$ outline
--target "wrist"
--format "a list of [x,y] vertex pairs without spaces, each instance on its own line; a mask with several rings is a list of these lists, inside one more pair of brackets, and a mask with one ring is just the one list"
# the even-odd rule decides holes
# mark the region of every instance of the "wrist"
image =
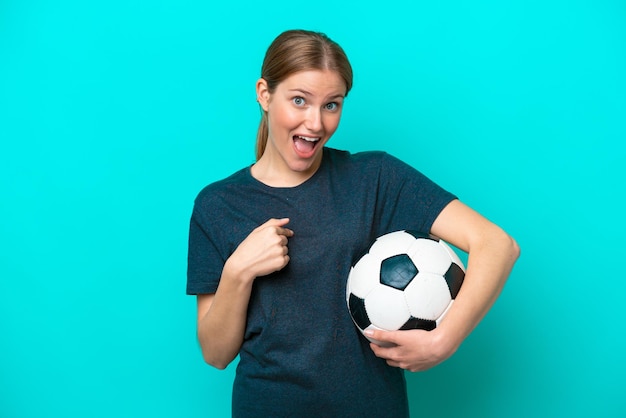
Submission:
[[445,327],[438,327],[431,331],[434,335],[434,342],[438,356],[445,359],[451,356],[456,352],[460,345],[462,341],[458,334],[454,332],[450,329],[444,326]]
[[240,264],[230,258],[229,258],[224,265],[222,273],[222,279],[220,280],[225,280],[238,286],[245,286],[243,287],[251,286],[255,278],[255,276],[249,273],[248,269],[242,268]]

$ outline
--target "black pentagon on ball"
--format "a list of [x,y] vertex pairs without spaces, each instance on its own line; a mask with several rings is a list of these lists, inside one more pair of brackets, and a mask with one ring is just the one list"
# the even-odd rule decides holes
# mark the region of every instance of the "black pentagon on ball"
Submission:
[[358,297],[351,293],[350,293],[348,302],[349,308],[351,314],[353,319],[359,328],[363,330],[367,328],[371,323],[366,311],[365,306],[364,299]]
[[428,320],[412,317],[399,329],[402,330],[407,330],[418,329],[423,330],[430,331],[436,328],[436,322],[432,320]]
[[381,261],[380,274],[380,283],[394,288],[400,290],[404,290],[415,276],[418,274],[418,270],[411,259],[407,254],[398,254]]
[[452,263],[448,270],[444,276],[451,294],[451,298],[455,299],[457,296],[463,283],[465,274],[463,270],[456,263]]

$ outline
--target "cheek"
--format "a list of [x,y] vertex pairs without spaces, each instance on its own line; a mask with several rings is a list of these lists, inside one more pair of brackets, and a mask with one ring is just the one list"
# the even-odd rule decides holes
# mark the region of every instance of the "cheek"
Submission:
[[335,132],[338,127],[341,115],[339,114],[329,114],[325,119],[324,124],[326,132],[329,136],[333,133]]
[[289,109],[272,109],[268,114],[271,126],[275,129],[284,129],[289,130],[293,129],[299,125],[300,121],[299,121],[297,112],[290,111]]

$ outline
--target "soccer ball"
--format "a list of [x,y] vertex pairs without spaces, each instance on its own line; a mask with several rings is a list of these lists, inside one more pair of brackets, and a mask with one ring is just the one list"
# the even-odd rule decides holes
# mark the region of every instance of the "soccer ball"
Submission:
[[465,274],[465,267],[454,251],[442,240],[432,235],[420,232],[406,230],[385,234],[377,239],[351,269],[347,280],[346,299],[352,319],[362,333],[367,329],[398,330],[420,329],[429,331],[435,329],[452,305],[462,285]]

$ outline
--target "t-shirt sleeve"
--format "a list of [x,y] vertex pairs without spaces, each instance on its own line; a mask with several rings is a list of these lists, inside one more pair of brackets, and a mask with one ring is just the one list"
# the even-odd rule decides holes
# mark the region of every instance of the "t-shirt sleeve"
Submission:
[[413,229],[423,232],[430,232],[432,225],[439,214],[456,196],[441,187],[416,169],[393,156],[384,153],[382,157],[379,189],[380,197],[378,201],[381,225],[389,231],[405,229]]
[[215,293],[217,289],[224,263],[224,259],[220,254],[208,231],[208,226],[206,216],[201,209],[197,200],[191,216],[189,233],[188,252],[187,287],[186,292],[191,295],[196,294],[204,294]]

